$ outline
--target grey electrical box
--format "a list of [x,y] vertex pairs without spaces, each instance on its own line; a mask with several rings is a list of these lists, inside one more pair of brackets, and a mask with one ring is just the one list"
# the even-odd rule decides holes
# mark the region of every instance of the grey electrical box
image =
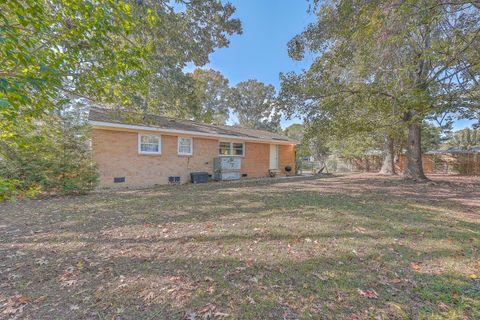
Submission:
[[223,171],[228,170],[226,171],[234,170],[239,171],[241,168],[241,158],[237,157],[218,157],[214,158],[214,171],[217,172]]
[[240,174],[241,166],[241,157],[233,157],[223,156],[214,158],[214,180],[237,180],[241,178],[241,172]]
[[231,172],[218,172],[214,173],[214,179],[217,180],[227,181],[230,180],[239,180],[241,177],[241,175],[239,171],[233,171]]

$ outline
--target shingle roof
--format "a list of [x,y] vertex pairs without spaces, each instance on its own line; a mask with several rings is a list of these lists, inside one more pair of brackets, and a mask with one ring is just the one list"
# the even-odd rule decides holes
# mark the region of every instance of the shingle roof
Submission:
[[145,127],[146,131],[150,127],[166,130],[178,130],[191,132],[193,136],[195,133],[213,135],[230,136],[239,139],[249,139],[275,141],[295,144],[299,142],[282,135],[263,130],[252,129],[235,126],[219,125],[214,125],[188,120],[183,120],[150,114],[144,116],[140,114],[118,110],[95,108],[90,108],[89,119],[95,126],[95,122],[103,122],[112,124],[127,125],[132,125]]

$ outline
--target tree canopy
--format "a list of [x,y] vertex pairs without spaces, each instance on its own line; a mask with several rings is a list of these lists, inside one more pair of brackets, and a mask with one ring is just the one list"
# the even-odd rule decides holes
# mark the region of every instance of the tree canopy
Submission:
[[348,127],[351,132],[382,128],[396,131],[402,127],[408,127],[406,177],[414,179],[424,179],[421,161],[421,123],[426,117],[445,112],[467,115],[479,109],[480,27],[480,9],[477,3],[470,1],[425,0],[417,1],[391,1],[332,0],[320,3],[316,1],[317,21],[308,26],[301,34],[293,38],[289,44],[290,57],[301,60],[306,52],[312,52],[316,57],[309,69],[299,74],[290,73],[282,76],[283,101],[287,111],[299,113],[307,119],[322,117],[327,118],[344,131]]
[[232,88],[229,97],[229,103],[234,113],[237,117],[239,125],[250,128],[268,130],[274,132],[280,131],[280,115],[277,104],[277,100],[275,88],[271,85],[267,85],[256,80],[248,80],[239,83]]
[[0,121],[4,134],[20,118],[26,120],[38,117],[56,106],[64,104],[66,99],[82,97],[98,103],[111,103],[141,110],[175,114],[181,114],[188,110],[184,90],[190,88],[194,97],[193,85],[182,70],[189,62],[200,66],[208,62],[208,56],[214,49],[229,45],[228,36],[241,31],[240,20],[232,18],[235,8],[230,4],[223,4],[220,0],[163,2],[153,1],[130,1],[40,0],[14,0],[1,3],[0,18]]
[[229,117],[230,112],[228,98],[230,93],[229,82],[220,72],[210,69],[195,69],[190,75],[195,82],[196,103],[199,104],[199,114],[195,119],[210,123],[219,124],[225,124]]
[[[204,83],[183,72],[187,64],[201,66],[208,63],[210,54],[217,48],[229,46],[229,36],[242,32],[240,21],[232,16],[236,10],[231,4],[216,0],[195,1],[113,0],[12,0],[0,2],[0,198],[4,189],[14,195],[17,188],[24,190],[50,189],[63,190],[80,190],[93,185],[95,173],[91,165],[90,149],[85,143],[89,135],[83,130],[85,124],[79,119],[68,116],[79,110],[78,104],[90,103],[130,111],[150,112],[180,117],[210,117],[214,120],[222,116],[222,109],[205,100],[198,102],[199,83]],[[215,74],[213,80],[222,83],[221,75]]]

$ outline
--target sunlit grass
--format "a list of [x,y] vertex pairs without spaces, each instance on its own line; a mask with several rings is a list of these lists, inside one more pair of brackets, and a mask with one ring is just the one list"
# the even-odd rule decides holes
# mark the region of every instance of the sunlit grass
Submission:
[[293,179],[193,185],[113,192],[1,205],[0,210],[0,273],[1,278],[0,309],[4,300],[16,293],[26,296],[29,301],[20,315],[32,318],[95,319],[181,319],[195,315],[200,319],[209,314],[217,319],[342,319],[403,319],[407,318],[444,319],[480,319],[480,207],[475,202],[480,196],[480,188],[464,185],[456,177],[455,182],[417,185],[400,180],[369,175],[358,175],[323,179]]

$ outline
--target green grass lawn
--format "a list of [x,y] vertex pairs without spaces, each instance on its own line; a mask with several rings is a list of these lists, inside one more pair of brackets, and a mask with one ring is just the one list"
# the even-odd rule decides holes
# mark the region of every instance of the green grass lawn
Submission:
[[14,204],[0,204],[0,318],[51,319],[458,319],[480,319],[480,178],[436,177],[433,183],[416,185],[399,179],[362,174],[316,179],[308,178],[174,186],[27,201]]

